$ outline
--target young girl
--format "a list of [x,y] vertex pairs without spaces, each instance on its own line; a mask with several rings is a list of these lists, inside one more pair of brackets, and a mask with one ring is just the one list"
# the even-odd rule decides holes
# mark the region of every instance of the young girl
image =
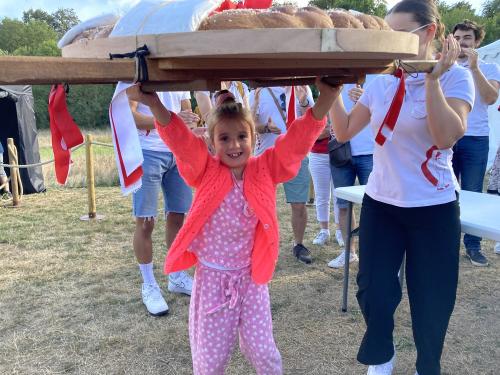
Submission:
[[302,161],[325,126],[325,116],[333,102],[335,90],[317,79],[317,84],[321,94],[313,108],[291,125],[287,133],[276,141],[276,145],[257,157],[251,155],[255,140],[255,131],[251,113],[235,102],[231,93],[225,93],[218,96],[216,107],[208,119],[208,131],[215,155],[210,154],[203,139],[194,135],[177,115],[166,110],[155,94],[144,94],[138,86],[128,89],[129,98],[149,106],[156,120],[155,124],[159,134],[175,155],[179,170],[186,182],[196,190],[193,204],[185,222],[170,249],[165,264],[165,272],[170,273],[197,265],[190,306],[189,328],[194,374],[223,374],[238,336],[241,350],[259,374],[282,374],[281,357],[273,339],[269,296],[267,284],[271,278],[278,258],[279,240],[276,210],[276,185],[295,176]]
[[[373,170],[369,177],[363,202],[360,222],[358,290],[357,296],[367,327],[358,355],[358,361],[369,366],[368,375],[388,375],[392,373],[394,357],[393,333],[394,323],[393,315],[401,299],[401,290],[398,280],[398,271],[406,251],[406,277],[417,356],[416,367],[419,375],[439,375],[441,355],[449,320],[454,307],[458,277],[458,262],[460,239],[459,209],[456,190],[458,186],[451,165],[452,147],[465,133],[468,113],[473,105],[474,89],[471,74],[455,63],[460,49],[457,41],[450,35],[443,41],[442,55],[430,74],[408,74],[404,88],[405,96],[395,127],[391,128],[384,119],[399,84],[401,80],[391,76],[377,76],[367,88],[349,115],[344,110],[341,99],[336,100],[331,112],[334,131],[339,141],[345,142],[361,131],[368,124],[377,135],[373,159]],[[434,0],[401,0],[389,11],[386,20],[393,30],[415,33],[419,39],[419,53],[416,59],[431,59],[433,55],[432,42],[444,31]]]

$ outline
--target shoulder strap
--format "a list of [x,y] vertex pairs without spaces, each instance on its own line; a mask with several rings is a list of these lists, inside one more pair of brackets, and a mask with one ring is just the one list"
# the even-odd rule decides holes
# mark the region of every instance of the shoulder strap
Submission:
[[275,104],[285,124],[287,123],[286,118],[286,116],[276,97],[274,93],[270,88],[266,88],[272,97]]

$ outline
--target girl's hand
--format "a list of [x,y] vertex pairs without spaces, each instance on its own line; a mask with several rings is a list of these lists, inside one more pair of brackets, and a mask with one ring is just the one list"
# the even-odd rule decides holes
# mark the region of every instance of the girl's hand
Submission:
[[364,91],[358,83],[356,86],[356,87],[351,88],[348,92],[348,95],[351,100],[355,103],[358,101]]
[[141,103],[149,107],[153,107],[159,103],[161,103],[158,96],[156,92],[150,93],[146,93],[141,90],[140,84],[136,84],[126,89],[126,93],[129,99],[129,100]]
[[460,51],[460,46],[457,40],[456,41],[452,34],[449,34],[445,41],[444,41],[441,55],[437,63],[434,67],[431,73],[426,74],[428,79],[437,80],[455,63],[459,55]]
[[315,83],[317,87],[320,92],[320,94],[313,108],[313,113],[314,117],[318,120],[322,120],[328,112],[333,103],[336,101],[342,89],[342,85],[332,86],[322,81],[321,77],[317,77]]

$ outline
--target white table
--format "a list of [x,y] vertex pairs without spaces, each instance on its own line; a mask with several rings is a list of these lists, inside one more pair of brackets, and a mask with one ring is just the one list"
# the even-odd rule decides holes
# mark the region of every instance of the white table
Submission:
[[[488,194],[465,191],[461,191],[459,194],[461,230],[465,233],[489,239],[500,242],[500,197]],[[349,201],[347,224],[347,233],[345,257],[343,290],[342,311],[347,311],[347,300],[349,269],[349,256],[352,233],[351,223],[352,217],[352,208],[353,204],[361,204],[365,191],[365,186],[350,186],[335,189],[336,197]]]

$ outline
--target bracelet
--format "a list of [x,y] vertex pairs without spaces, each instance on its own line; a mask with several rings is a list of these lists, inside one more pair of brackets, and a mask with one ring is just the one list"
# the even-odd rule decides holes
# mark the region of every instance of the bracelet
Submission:
[[299,102],[300,106],[303,107],[308,107],[310,104],[308,99],[306,99],[306,103],[304,106],[303,104]]

